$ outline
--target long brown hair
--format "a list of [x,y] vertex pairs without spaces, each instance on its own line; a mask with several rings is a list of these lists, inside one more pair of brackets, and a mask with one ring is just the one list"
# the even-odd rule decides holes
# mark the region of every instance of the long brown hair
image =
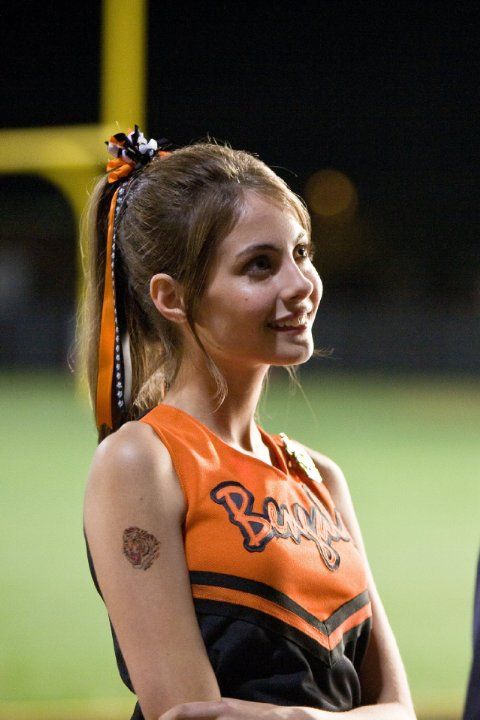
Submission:
[[[196,308],[202,296],[215,249],[238,221],[244,202],[244,191],[254,190],[293,212],[301,226],[310,234],[310,218],[304,203],[273,170],[252,154],[225,146],[209,139],[177,150],[164,157],[155,157],[134,179],[127,193],[126,208],[118,230],[116,241],[125,277],[124,304],[130,344],[132,384],[127,416],[132,419],[159,403],[178,372],[182,358],[182,337],[176,325],[165,318],[156,310],[149,293],[150,279],[155,273],[165,273],[183,284],[185,306],[188,323],[216,382],[220,405],[227,393],[225,380],[199,339],[194,326]],[[116,187],[103,178],[97,183],[86,209],[82,244],[86,265],[85,297],[81,306],[78,339],[86,370],[91,401],[95,407],[98,367],[98,347],[105,268],[107,221],[111,199]],[[295,366],[287,369],[292,380],[296,381]]]

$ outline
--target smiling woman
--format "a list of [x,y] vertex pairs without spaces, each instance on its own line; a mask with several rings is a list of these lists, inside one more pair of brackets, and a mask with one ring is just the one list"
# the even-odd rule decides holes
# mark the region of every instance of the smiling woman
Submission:
[[329,459],[282,434],[270,435],[256,421],[256,410],[270,367],[281,366],[292,372],[315,354],[311,330],[322,296],[322,283],[314,266],[309,216],[302,202],[274,172],[251,154],[208,142],[168,151],[136,130],[128,135],[119,134],[110,139],[109,149],[115,157],[91,200],[90,265],[83,327],[91,394],[100,440],[92,465],[85,496],[84,528],[91,573],[109,613],[120,677],[138,698],[132,719],[282,717],[288,705],[290,718],[328,718],[341,711],[351,718],[406,720],[414,717],[403,665],[372,578],[346,483],[339,468]]

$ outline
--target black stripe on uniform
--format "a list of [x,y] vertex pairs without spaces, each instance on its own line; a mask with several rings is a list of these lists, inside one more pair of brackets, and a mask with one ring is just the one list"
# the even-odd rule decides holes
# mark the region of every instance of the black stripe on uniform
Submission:
[[329,635],[337,629],[345,620],[370,602],[369,594],[367,590],[366,590],[355,597],[333,612],[331,616],[324,621],[327,628],[327,633]]
[[352,614],[370,602],[368,592],[365,591],[343,605],[338,609],[326,620],[322,622],[315,616],[285,594],[264,583],[228,574],[198,571],[189,571],[191,584],[196,584],[219,587],[223,587],[253,594],[273,602],[281,607],[294,613],[316,629],[328,636]]
[[263,598],[273,602],[285,609],[293,612],[324,634],[328,634],[326,625],[285,594],[264,583],[228,574],[196,571],[190,571],[190,577],[191,583],[219,587],[223,587],[235,590],[243,591]]

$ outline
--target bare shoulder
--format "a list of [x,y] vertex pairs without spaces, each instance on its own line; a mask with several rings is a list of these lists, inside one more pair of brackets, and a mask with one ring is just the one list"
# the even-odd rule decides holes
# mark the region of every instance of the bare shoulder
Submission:
[[178,512],[180,517],[185,511],[185,502],[169,452],[160,439],[149,425],[136,421],[127,423],[100,443],[94,454],[87,482],[85,497],[86,505],[100,497],[108,498],[110,496],[126,500],[140,497],[157,501],[161,497],[167,504],[167,508],[170,513]]
[[146,465],[158,459],[168,460],[169,456],[167,449],[149,425],[136,421],[132,421],[125,424],[118,430],[107,437],[97,447],[94,458],[94,462],[107,463],[126,463],[130,465]]

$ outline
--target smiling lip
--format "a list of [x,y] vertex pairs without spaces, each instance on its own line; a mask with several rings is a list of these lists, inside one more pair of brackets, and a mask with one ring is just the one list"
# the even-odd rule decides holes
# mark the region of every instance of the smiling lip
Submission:
[[269,326],[269,330],[270,329],[276,332],[285,333],[295,335],[299,334],[303,332],[308,329],[308,324],[298,326],[290,327],[273,327]]
[[[310,326],[312,318],[312,312],[306,313],[308,314],[303,313],[303,316],[306,317],[306,322],[304,322],[300,325],[295,325],[291,326],[281,327],[276,326],[272,323],[268,323],[267,326],[270,329],[279,332],[295,335],[300,334],[306,331]],[[301,315],[297,314],[297,317],[301,317]]]

